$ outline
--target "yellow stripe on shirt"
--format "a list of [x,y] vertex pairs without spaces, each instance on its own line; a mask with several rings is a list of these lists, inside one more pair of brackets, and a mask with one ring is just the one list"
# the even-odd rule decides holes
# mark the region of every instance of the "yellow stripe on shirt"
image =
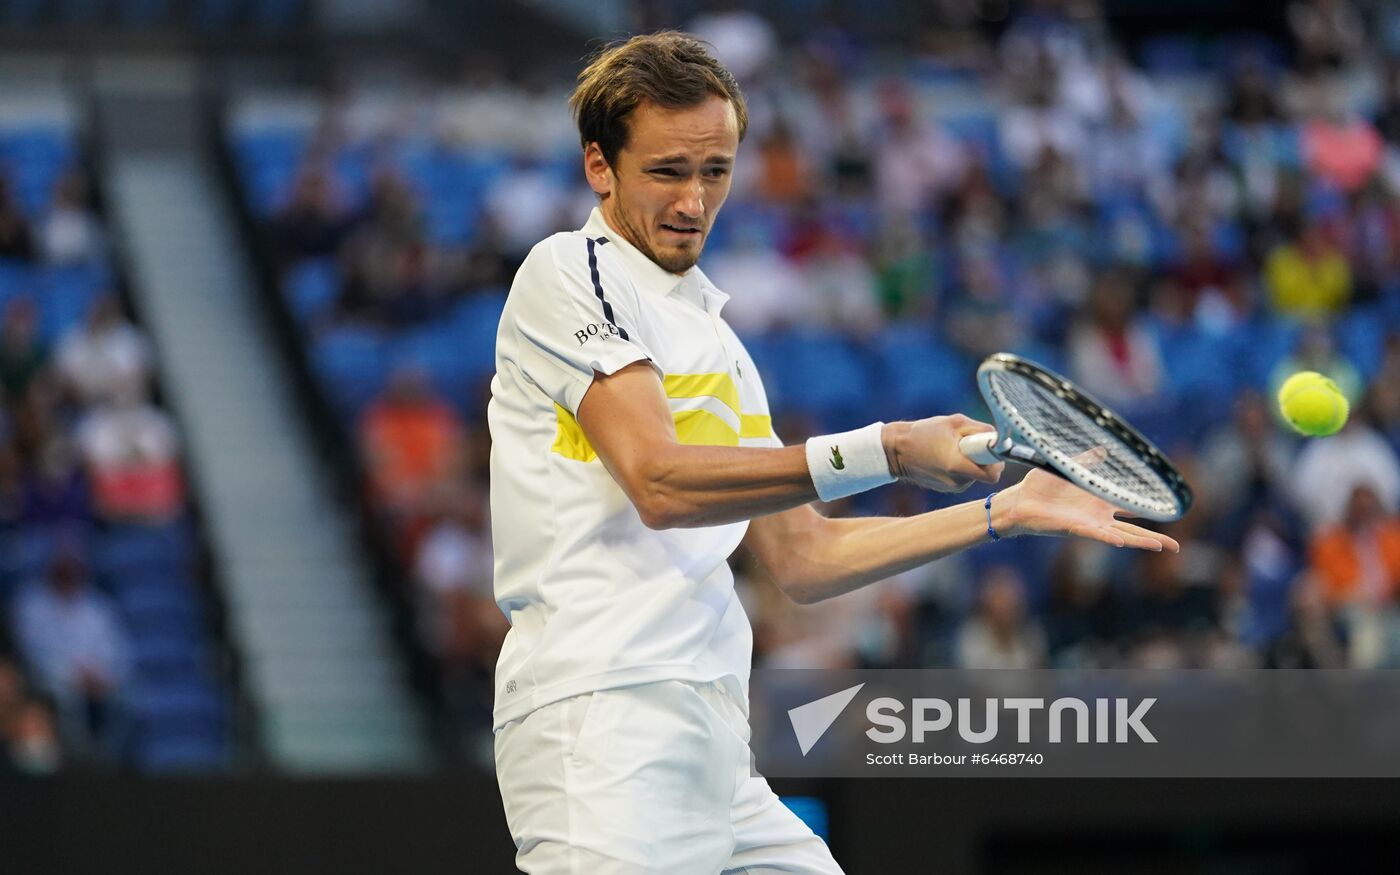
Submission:
[[730,375],[726,373],[671,374],[666,376],[663,383],[665,392],[668,398],[714,397],[731,409],[737,415],[741,414],[739,392]]
[[698,409],[684,411],[672,412],[679,442],[684,445],[725,446],[739,446],[739,434],[721,417],[706,410]]
[[[703,409],[672,412],[679,442],[684,445],[725,446],[738,446],[741,438],[759,438],[772,436],[771,419],[768,415],[741,414],[741,431],[737,432],[722,417]],[[596,459],[597,455],[574,416],[565,408],[556,403],[557,432],[552,451],[566,458],[587,463]]]
[[573,460],[587,463],[596,459],[597,455],[574,416],[564,407],[556,403],[555,407],[557,424],[556,439],[551,448],[552,452]]
[[748,414],[741,414],[741,425],[740,438],[765,438],[774,436],[770,415]]

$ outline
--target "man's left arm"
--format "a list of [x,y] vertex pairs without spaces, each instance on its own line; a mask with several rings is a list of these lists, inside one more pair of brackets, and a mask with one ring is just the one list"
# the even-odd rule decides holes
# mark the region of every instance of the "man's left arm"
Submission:
[[[979,543],[988,537],[986,510],[978,500],[910,517],[826,518],[810,504],[752,519],[744,542],[787,597],[800,604],[809,604],[852,591]],[[992,524],[1005,524],[1004,511],[994,499]]]
[[1026,534],[1067,535],[1094,539],[1120,547],[1179,552],[1180,546],[1173,538],[1115,518],[1116,508],[1048,472],[1030,471],[1024,480],[994,495],[989,512],[981,499],[908,517],[826,518],[810,504],[752,519],[745,542],[782,591],[795,602],[807,604],[840,595],[989,540],[988,525],[1002,537]]

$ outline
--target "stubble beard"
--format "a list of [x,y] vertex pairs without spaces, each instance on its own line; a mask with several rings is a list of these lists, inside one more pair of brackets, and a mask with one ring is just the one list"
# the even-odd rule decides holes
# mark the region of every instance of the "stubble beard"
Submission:
[[627,241],[651,260],[666,271],[677,274],[683,274],[697,263],[703,247],[703,236],[699,245],[692,251],[683,250],[669,256],[656,252],[647,241],[646,237],[628,220],[620,196],[614,216],[620,231]]

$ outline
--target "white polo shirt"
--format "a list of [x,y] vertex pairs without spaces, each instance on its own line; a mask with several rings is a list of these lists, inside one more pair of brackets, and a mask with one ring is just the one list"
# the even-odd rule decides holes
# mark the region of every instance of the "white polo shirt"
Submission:
[[696,267],[681,276],[663,270],[610,228],[596,208],[582,230],[556,234],[534,246],[515,277],[500,323],[488,419],[492,437],[491,499],[496,601],[511,623],[496,669],[495,727],[552,702],[588,691],[669,679],[705,682],[733,678],[746,701],[752,645],[751,627],[735,593],[727,558],[741,541],[748,523],[657,531],[645,527],[632,503],[600,462],[574,417],[595,372],[611,374],[630,363],[648,359],[662,381],[682,444],[777,447],[758,370],[719,312],[727,298]]

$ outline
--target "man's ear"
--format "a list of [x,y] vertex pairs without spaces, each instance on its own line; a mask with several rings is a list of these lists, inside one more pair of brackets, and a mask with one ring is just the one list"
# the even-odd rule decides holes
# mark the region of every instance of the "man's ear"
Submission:
[[597,142],[590,142],[585,150],[584,159],[585,175],[590,186],[597,195],[604,197],[610,194],[615,183],[613,172]]

